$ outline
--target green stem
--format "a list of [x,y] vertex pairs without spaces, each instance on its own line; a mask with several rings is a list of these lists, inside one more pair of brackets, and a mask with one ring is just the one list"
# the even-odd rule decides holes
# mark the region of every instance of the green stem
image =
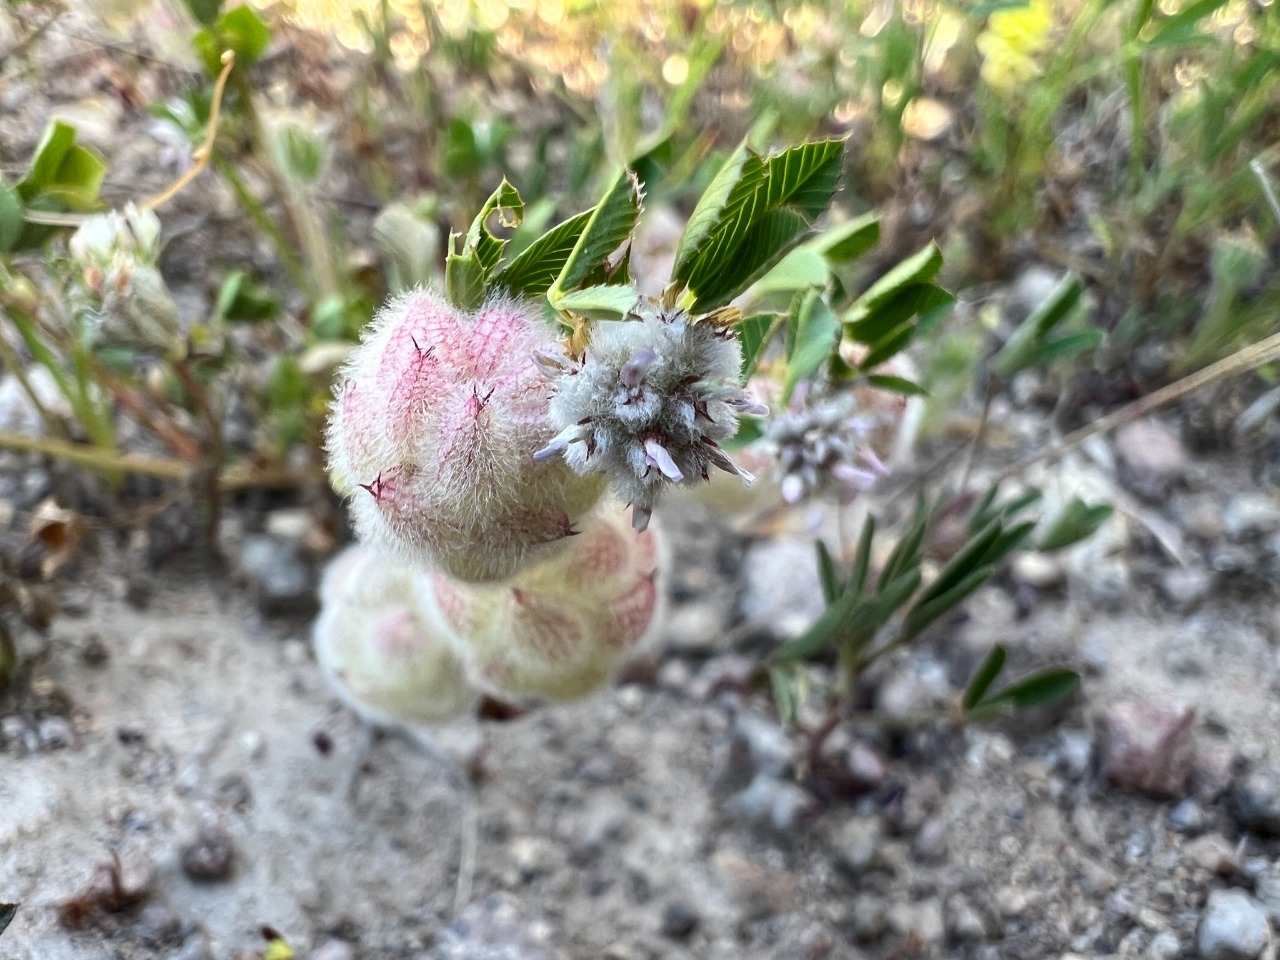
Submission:
[[271,241],[283,266],[297,287],[305,291],[311,286],[305,267],[294,251],[294,245],[287,239],[277,223],[271,218],[264,206],[254,195],[232,162],[220,156],[215,156],[212,164],[231,187],[242,207],[253,222]]
[[246,75],[241,72],[234,72],[231,79],[238,92],[242,109],[248,122],[253,149],[280,199],[295,235],[310,269],[309,278],[302,288],[314,297],[318,293],[321,298],[339,295],[338,275],[325,234],[316,216],[276,166],[267,131],[257,110],[252,88]]

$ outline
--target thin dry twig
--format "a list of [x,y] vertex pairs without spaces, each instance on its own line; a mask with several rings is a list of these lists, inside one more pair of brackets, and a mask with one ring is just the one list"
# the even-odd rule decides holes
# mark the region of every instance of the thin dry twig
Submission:
[[1072,450],[1094,436],[1107,433],[1116,428],[1132,422],[1215,383],[1252,370],[1280,359],[1280,334],[1274,334],[1182,379],[1148,394],[1053,442],[1002,470],[994,477],[994,483],[1014,477],[1038,462],[1055,459]]
[[[0,449],[39,454],[108,474],[125,472],[178,481],[188,480],[199,468],[199,464],[177,459],[147,457],[48,438],[40,438],[0,431]],[[263,467],[238,462],[225,469],[218,480],[218,489],[223,492],[251,489],[290,489],[326,479],[321,471],[291,468],[279,466]]]

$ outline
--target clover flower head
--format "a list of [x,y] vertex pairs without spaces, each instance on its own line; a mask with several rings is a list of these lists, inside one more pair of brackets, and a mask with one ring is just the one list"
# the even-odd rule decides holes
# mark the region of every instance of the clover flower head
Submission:
[[534,351],[554,347],[550,329],[523,303],[505,299],[490,300],[474,313],[459,311],[433,291],[420,289],[390,301],[379,313],[343,372],[326,435],[330,469],[336,488],[353,497],[353,514],[360,538],[390,547],[404,558],[438,567],[463,581],[501,580],[575,532],[575,526],[596,500],[603,486],[597,478],[581,478],[561,463],[537,463],[532,456],[554,433],[547,416],[551,390],[533,360]]
[[661,489],[666,485],[706,481],[713,466],[752,482],[751,475],[737,466],[719,444],[737,433],[740,414],[762,415],[768,412],[739,387],[741,347],[732,329],[647,300],[626,321],[593,323],[585,350],[579,358],[543,353],[538,362],[555,387],[549,416],[559,433],[534,455],[542,462],[559,455],[578,475],[605,474],[617,497],[632,505],[636,530],[644,530]]
[[68,242],[71,259],[80,268],[81,294],[87,297],[97,321],[97,336],[104,342],[116,345],[180,352],[179,320],[176,306],[158,269],[160,223],[153,211],[130,204],[121,210],[93,216],[80,226]]
[[793,397],[790,408],[772,421],[765,432],[765,443],[777,458],[781,475],[781,494],[788,503],[795,503],[808,496],[831,493],[843,502],[851,501],[860,493],[870,490],[889,470],[873,448],[871,437],[883,423],[884,415],[860,410],[855,397],[847,392],[807,402],[808,386],[803,384]]
[[592,514],[566,548],[549,559],[521,570],[511,579],[498,584],[463,584],[439,572],[432,576],[436,604],[474,685],[508,696],[564,700],[583,696],[610,678],[644,638],[655,618],[660,599],[656,530],[634,531],[622,509],[600,509]]

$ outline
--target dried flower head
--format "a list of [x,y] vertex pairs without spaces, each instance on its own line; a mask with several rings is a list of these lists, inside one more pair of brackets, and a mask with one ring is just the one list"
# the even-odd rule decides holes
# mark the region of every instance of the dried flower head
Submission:
[[97,336],[109,344],[181,353],[181,341],[177,308],[158,269],[160,222],[151,209],[138,209],[131,202],[124,209],[94,216],[81,225],[69,241],[70,258],[80,268],[83,291],[89,298],[98,321]]
[[375,723],[387,725],[432,725],[446,722],[467,711],[475,696],[436,609],[428,574],[363,545],[348,548],[332,560],[322,581],[322,610],[313,630],[314,649],[321,671],[340,696],[358,713]]
[[706,481],[713,465],[752,483],[751,475],[738,468],[718,443],[736,434],[740,414],[762,415],[768,412],[740,388],[741,347],[731,328],[646,301],[632,318],[621,322],[597,322],[591,326],[589,340],[581,357],[540,355],[540,365],[556,387],[549,413],[558,433],[535,457],[542,461],[559,455],[580,475],[604,473],[618,497],[632,505],[635,528],[643,531],[663,485]]
[[353,516],[362,539],[389,546],[405,558],[437,566],[463,581],[499,580],[570,535],[603,488],[598,478],[581,478],[559,463],[539,463],[532,457],[553,432],[547,417],[550,389],[533,361],[534,351],[552,348],[551,332],[527,306],[511,300],[490,301],[473,314],[463,314],[434,292],[419,289],[385,304],[345,368],[326,435],[331,474],[339,491],[353,495]]
[[872,436],[883,424],[885,414],[860,409],[852,393],[830,395],[806,404],[808,389],[803,384],[793,397],[790,408],[771,421],[765,433],[765,442],[777,458],[782,477],[781,492],[786,502],[795,503],[808,496],[830,493],[845,503],[870,488],[889,471],[872,446]]
[[659,599],[655,532],[634,532],[623,510],[603,508],[592,515],[567,549],[545,562],[525,569],[506,583],[495,585],[464,585],[437,573],[433,578],[438,609],[460,644],[459,651],[475,684],[506,695],[567,699],[583,696],[608,679],[632,651],[654,620]]

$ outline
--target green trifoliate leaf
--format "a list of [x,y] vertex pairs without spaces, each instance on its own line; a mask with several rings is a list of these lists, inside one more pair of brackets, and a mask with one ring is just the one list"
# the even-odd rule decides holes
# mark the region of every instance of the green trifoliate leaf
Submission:
[[593,209],[555,281],[547,293],[549,299],[576,289],[592,277],[610,272],[615,265],[612,261],[628,241],[639,215],[642,196],[641,184],[630,171],[623,171],[600,203]]
[[560,223],[534,241],[499,272],[493,283],[514,295],[536,297],[546,293],[560,274],[594,212],[594,207]]

